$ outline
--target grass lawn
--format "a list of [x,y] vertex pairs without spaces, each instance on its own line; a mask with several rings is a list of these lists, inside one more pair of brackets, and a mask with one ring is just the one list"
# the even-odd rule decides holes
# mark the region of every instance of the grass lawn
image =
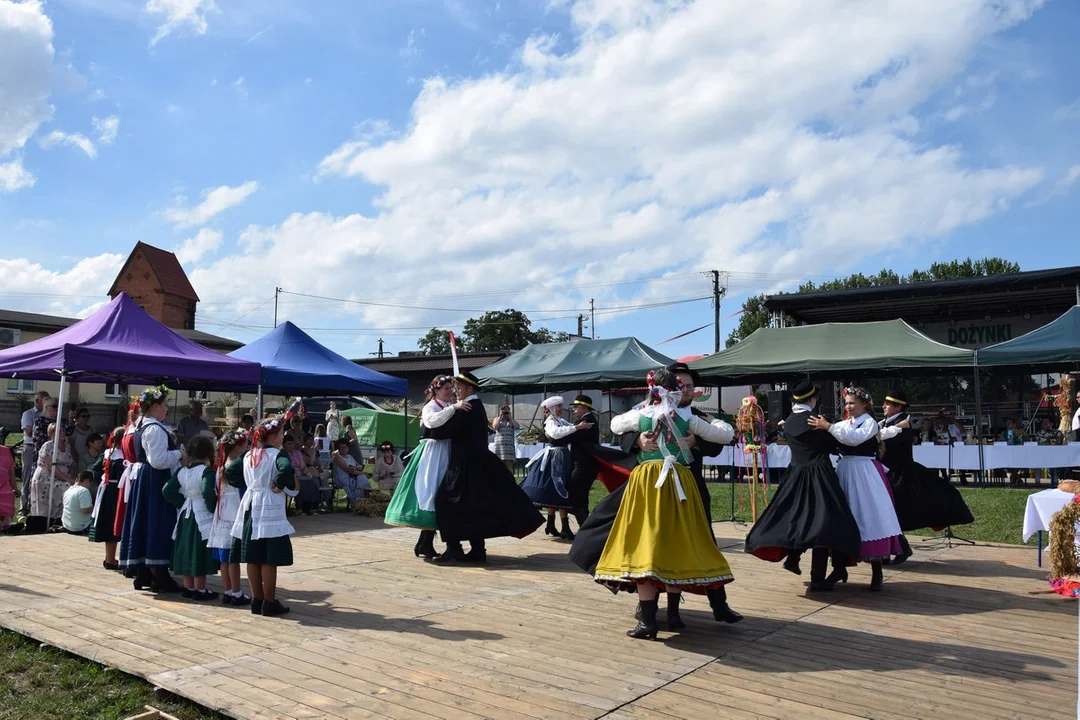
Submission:
[[184,720],[217,720],[227,717],[170,695],[156,696],[151,686],[142,680],[51,647],[41,649],[37,642],[13,632],[0,629],[0,720],[24,720],[28,718],[49,718],[113,720],[129,717],[143,710],[144,706],[150,705]]
[[[975,519],[974,523],[953,528],[955,534],[979,542],[987,542],[1020,544],[1024,511],[1027,495],[1048,488],[1031,486],[1027,488],[1002,487],[984,488],[959,488]],[[727,520],[731,515],[731,484],[710,483],[709,488],[712,501],[712,516],[715,522]],[[748,492],[744,484],[738,488],[735,500],[735,516],[739,521],[749,523],[751,519]],[[599,483],[595,483],[592,490],[591,501],[593,505],[606,495],[606,489]],[[930,535],[937,534],[928,529],[909,533],[913,535]]]

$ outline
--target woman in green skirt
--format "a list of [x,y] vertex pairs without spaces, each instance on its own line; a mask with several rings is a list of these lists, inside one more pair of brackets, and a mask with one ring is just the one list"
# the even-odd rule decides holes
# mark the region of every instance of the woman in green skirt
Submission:
[[214,443],[208,438],[199,434],[187,443],[188,465],[175,471],[162,490],[165,500],[180,510],[172,537],[173,544],[170,568],[173,573],[182,577],[184,587],[183,597],[200,601],[213,600],[219,595],[206,588],[206,576],[216,574],[220,565],[212,556],[208,545],[213,517],[212,507],[216,507],[216,479],[213,467]]
[[452,378],[447,375],[439,375],[433,379],[425,393],[430,399],[421,412],[421,441],[411,455],[384,516],[384,521],[389,525],[421,529],[420,536],[414,548],[414,556],[432,559],[439,556],[434,547],[435,532],[437,528],[434,501],[436,492],[448,467],[450,448],[450,439],[436,440],[427,437],[427,431],[444,424],[458,411],[469,411],[472,407],[467,403],[452,403]]

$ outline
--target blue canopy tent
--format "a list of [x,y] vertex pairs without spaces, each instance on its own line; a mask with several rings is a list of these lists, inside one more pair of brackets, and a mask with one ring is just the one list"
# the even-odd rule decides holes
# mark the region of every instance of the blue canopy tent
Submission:
[[408,381],[365,368],[330,350],[316,341],[294,324],[287,321],[257,340],[229,354],[230,357],[259,363],[262,367],[261,383],[259,387],[234,387],[238,391],[255,391],[275,395],[316,395],[330,393],[342,393],[397,397],[406,397]]

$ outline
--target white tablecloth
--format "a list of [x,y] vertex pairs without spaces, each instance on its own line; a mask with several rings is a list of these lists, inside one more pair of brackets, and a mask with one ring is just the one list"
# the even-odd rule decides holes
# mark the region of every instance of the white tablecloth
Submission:
[[[516,457],[519,459],[529,459],[538,454],[543,450],[546,445],[540,444],[525,445],[519,444],[516,447]],[[489,450],[495,452],[495,443],[489,443]]]
[[1029,495],[1027,499],[1023,525],[1022,540],[1026,543],[1036,532],[1048,530],[1053,515],[1073,500],[1072,494],[1055,489],[1049,489]]

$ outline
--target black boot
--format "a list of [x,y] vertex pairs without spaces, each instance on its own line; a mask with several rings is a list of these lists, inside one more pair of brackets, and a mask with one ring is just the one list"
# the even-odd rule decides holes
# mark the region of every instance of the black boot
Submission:
[[555,515],[549,515],[547,519],[547,524],[545,530],[545,534],[551,536],[555,537],[559,537],[560,535],[556,528],[555,519]]
[[839,582],[846,583],[848,579],[848,574],[847,567],[848,559],[846,554],[838,552],[831,553],[833,571],[824,581],[833,585]]
[[736,623],[744,619],[742,615],[730,608],[727,602],[726,589],[722,586],[717,588],[707,590],[707,595],[715,620],[731,624]]
[[579,508],[572,511],[579,528],[584,524],[589,514],[587,509]]
[[883,570],[881,562],[871,562],[872,574],[872,578],[869,590],[877,592],[883,590]]
[[812,552],[811,569],[809,590],[816,592],[833,590],[834,584],[826,579],[826,572],[828,568],[829,556],[829,552],[827,548],[815,548]]
[[903,563],[913,555],[912,549],[909,542],[905,536],[902,533],[899,537],[899,541],[901,548],[901,553],[888,562],[882,564],[890,564],[894,565]]
[[414,547],[414,553],[416,557],[423,557],[430,560],[439,556],[434,547],[435,531],[425,530],[420,533],[419,539]]
[[677,593],[667,592],[667,626],[669,630],[680,630],[686,628],[686,624],[681,618],[679,607],[681,600],[681,593]]
[[625,633],[630,637],[636,639],[646,639],[655,640],[658,632],[658,628],[656,622],[656,617],[658,609],[658,598],[653,600],[640,602],[641,616],[635,628]]
[[150,587],[152,593],[178,593],[184,590],[169,573],[167,566],[153,566],[151,570],[153,577]]
[[438,564],[450,564],[465,561],[465,554],[460,542],[447,542],[445,551],[432,561]]
[[800,561],[803,554],[803,550],[792,550],[788,555],[783,564],[784,569],[796,575],[801,575]]
[[561,518],[561,531],[559,537],[564,540],[570,541],[572,542],[575,538],[575,534],[570,530],[569,519],[566,515]]
[[486,563],[487,559],[486,552],[486,541],[482,538],[470,540],[470,551],[464,555],[464,561],[469,563],[480,564]]
[[150,570],[147,566],[143,565],[138,567],[138,568],[134,575],[133,584],[135,590],[145,590],[150,588],[153,582],[153,576]]

